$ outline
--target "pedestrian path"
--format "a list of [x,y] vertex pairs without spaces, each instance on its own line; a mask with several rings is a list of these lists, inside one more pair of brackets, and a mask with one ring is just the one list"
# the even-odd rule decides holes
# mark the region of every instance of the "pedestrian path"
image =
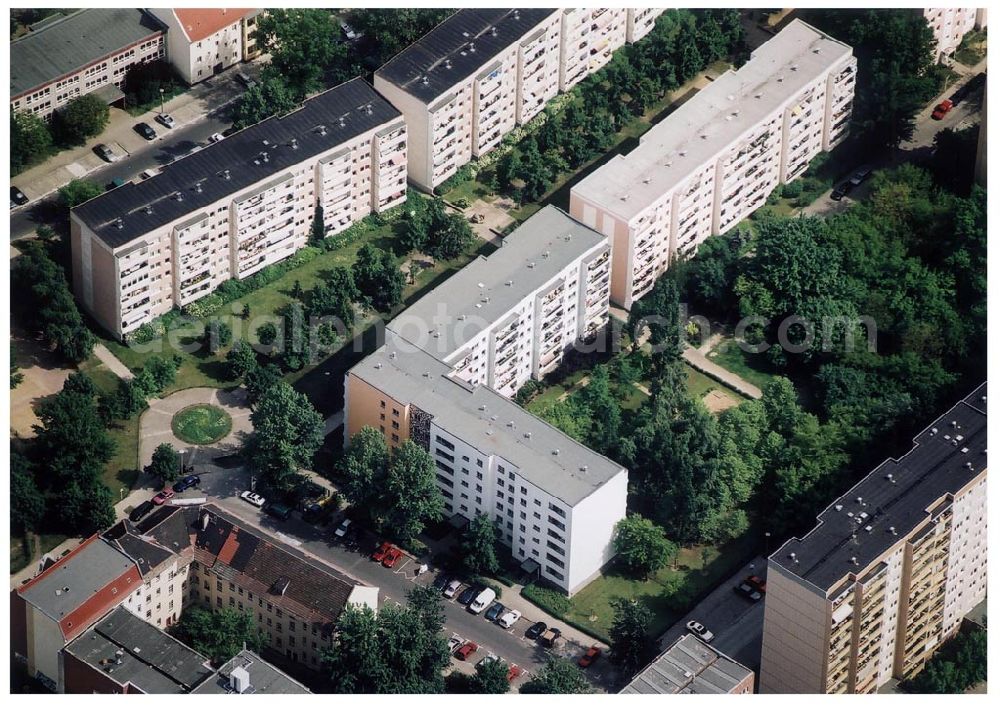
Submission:
[[98,342],[94,347],[94,355],[111,371],[122,380],[131,380],[134,376],[132,372],[105,346]]

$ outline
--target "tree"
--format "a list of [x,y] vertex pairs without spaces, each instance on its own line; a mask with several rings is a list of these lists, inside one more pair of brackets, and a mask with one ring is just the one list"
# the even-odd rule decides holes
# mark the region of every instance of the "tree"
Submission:
[[351,271],[359,292],[367,299],[371,307],[379,311],[387,311],[401,303],[405,280],[403,275],[391,254],[366,242],[359,251]]
[[175,636],[197,651],[208,656],[216,667],[232,658],[245,648],[258,653],[263,647],[263,634],[259,629],[251,611],[244,611],[228,607],[212,612],[197,606],[191,606],[183,611],[181,618],[172,631]]
[[44,121],[33,113],[22,111],[14,111],[12,106],[10,122],[11,129],[10,142],[10,166],[12,174],[16,174],[44,159],[52,151],[52,137],[48,127]]
[[645,576],[655,572],[664,567],[675,557],[678,551],[677,546],[667,539],[662,528],[645,518],[634,514],[618,521],[613,545],[619,561],[632,573]]
[[298,103],[281,77],[265,68],[256,84],[243,93],[234,105],[232,118],[234,128],[241,129],[257,124],[273,116],[283,115],[295,109]]
[[407,592],[407,603],[410,609],[414,610],[420,617],[424,628],[430,633],[440,632],[444,627],[446,622],[441,591],[430,585],[419,585]]
[[383,504],[386,509],[383,518],[387,529],[402,542],[412,541],[421,532],[428,521],[439,518],[444,513],[444,501],[436,482],[436,466],[428,452],[410,440],[406,440],[393,451],[383,491]]
[[296,391],[287,383],[279,382],[265,391],[251,412],[251,420],[254,428],[244,447],[244,454],[251,469],[273,486],[281,488],[289,486],[300,470],[310,467],[313,457],[322,444],[324,433],[324,421],[306,396]]
[[271,346],[276,340],[278,336],[278,330],[275,324],[270,322],[260,325],[256,330],[257,341],[263,346]]
[[77,375],[84,376],[83,373],[75,373],[67,380],[63,390],[52,396],[40,399],[36,412],[40,423],[33,427],[36,433],[35,447],[46,468],[46,474],[52,484],[57,485],[79,476],[95,476],[114,454],[115,444],[106,432],[103,421],[98,414],[94,396],[81,386],[85,384]]
[[57,492],[53,504],[59,507],[61,526],[77,535],[89,535],[108,528],[117,520],[114,505],[115,500],[109,488],[102,483],[94,472],[74,479]]
[[314,210],[314,214],[311,229],[310,238],[316,243],[322,242],[326,235],[326,229],[324,223],[324,210],[322,205],[317,204]]
[[214,354],[220,349],[232,343],[233,335],[232,329],[226,322],[219,319],[211,319],[205,327],[203,343],[208,350]]
[[461,543],[463,564],[471,575],[489,575],[499,573],[500,566],[496,549],[497,538],[493,521],[485,514],[478,514],[470,523],[462,537]]
[[273,362],[266,365],[258,365],[249,370],[245,375],[244,380],[248,399],[252,406],[256,406],[267,391],[282,381],[282,375],[280,370]]
[[582,671],[569,659],[554,657],[547,661],[535,674],[532,679],[523,684],[520,688],[520,694],[587,694],[593,691]]
[[104,193],[105,189],[98,183],[85,179],[74,179],[58,190],[61,205],[67,209],[71,209],[83,203]]
[[36,483],[33,468],[29,461],[20,453],[12,448],[11,455],[11,472],[10,499],[11,503],[10,518],[10,527],[13,535],[21,535],[36,528],[39,524],[45,509],[44,498]]
[[145,469],[149,474],[158,480],[161,485],[165,485],[176,480],[180,474],[181,456],[170,443],[162,443],[155,448],[150,465]]
[[375,428],[364,425],[350,440],[350,444],[340,465],[340,488],[346,498],[352,505],[360,507],[371,507],[378,497],[379,488],[383,486],[390,459],[388,447],[382,434]]
[[506,694],[510,689],[510,682],[508,678],[509,665],[499,660],[481,660],[476,666],[474,675],[471,682],[472,692],[477,694],[492,695]]
[[454,12],[450,9],[436,8],[359,9],[350,10],[349,21],[351,25],[362,37],[362,55],[367,57],[372,66],[379,66],[424,35]]
[[609,632],[611,649],[609,655],[610,660],[621,668],[625,675],[630,678],[649,662],[657,652],[656,644],[649,632],[652,619],[652,614],[648,608],[633,599],[617,598],[612,603],[614,617]]
[[346,46],[340,41],[339,30],[334,14],[325,9],[275,9],[259,16],[257,31],[259,40],[265,51],[271,54],[270,65],[286,84],[294,97],[299,100],[322,88],[324,75],[330,70],[333,84],[340,83],[358,74],[348,59]]
[[177,372],[181,363],[181,358],[175,354],[168,358],[157,356],[150,358],[146,363],[142,371],[149,376],[150,384],[149,395],[159,394],[175,382]]
[[475,235],[466,219],[458,214],[445,214],[443,218],[439,219],[434,222],[424,251],[436,259],[452,259],[459,256],[469,248],[475,240]]
[[226,356],[228,372],[231,379],[245,379],[250,372],[258,367],[257,355],[252,346],[244,340],[237,340]]
[[103,131],[109,120],[110,114],[108,106],[101,98],[93,94],[85,94],[73,99],[60,110],[56,111],[53,116],[53,122],[55,130],[61,142],[68,145],[81,145],[89,138],[98,135]]

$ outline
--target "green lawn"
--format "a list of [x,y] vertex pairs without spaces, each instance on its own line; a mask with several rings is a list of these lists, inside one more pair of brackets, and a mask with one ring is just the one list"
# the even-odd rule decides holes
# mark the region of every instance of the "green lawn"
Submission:
[[171,427],[175,436],[185,442],[197,445],[206,445],[214,443],[228,435],[232,428],[232,420],[229,414],[219,407],[208,404],[197,404],[183,409],[175,414],[171,421]]
[[966,34],[961,43],[954,56],[957,61],[968,66],[974,66],[986,56],[987,50],[987,32],[984,30],[973,30]]
[[707,355],[709,359],[752,384],[762,389],[777,376],[769,370],[763,353],[748,353],[741,349],[735,340],[725,339]]
[[[116,423],[107,432],[115,443],[116,449],[112,458],[105,466],[102,477],[103,483],[112,490],[116,502],[124,492],[129,492],[138,476],[139,452],[139,414],[131,419]],[[100,391],[111,392],[117,388],[119,378],[94,356],[79,365],[79,369],[91,377]]]
[[702,373],[689,365],[684,364],[687,375],[687,387],[690,395],[695,398],[701,399],[708,393],[714,390],[719,392],[732,399],[737,403],[742,402],[742,397],[738,394],[729,389],[724,385]]

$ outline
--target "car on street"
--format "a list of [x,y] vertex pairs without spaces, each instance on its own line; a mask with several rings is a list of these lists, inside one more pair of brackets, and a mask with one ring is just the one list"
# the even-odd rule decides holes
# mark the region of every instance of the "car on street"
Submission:
[[154,129],[146,122],[140,122],[134,128],[141,136],[148,140],[152,140],[156,138],[157,135]]
[[100,143],[94,147],[94,152],[103,159],[108,162],[114,162],[120,160],[120,155],[116,154],[109,146],[103,143]]
[[123,178],[119,177],[114,177],[106,186],[106,190],[109,191],[122,186],[127,182]]
[[931,117],[935,120],[942,120],[953,107],[954,105],[953,101],[949,99],[945,99],[934,108]]
[[459,596],[457,600],[459,604],[468,606],[473,602],[480,593],[484,590],[484,586],[480,585],[471,585],[464,590]]
[[236,73],[236,79],[241,83],[248,89],[252,88],[256,85],[256,81],[247,74],[243,72]]
[[157,115],[155,119],[167,128],[172,129],[176,126],[175,121],[170,114],[162,113]]
[[547,630],[539,637],[539,641],[547,648],[553,648],[555,645],[561,637],[561,630],[558,628],[551,628]]
[[480,614],[496,597],[495,591],[490,588],[486,588],[481,591],[469,605],[467,609],[474,614]]
[[602,652],[600,648],[596,646],[591,646],[580,658],[577,663],[582,668],[589,668],[596,660],[600,658]]
[[338,539],[344,539],[347,535],[353,522],[349,518],[345,518],[337,527],[334,532],[334,537]]
[[507,678],[508,682],[512,682],[518,678],[523,672],[521,668],[515,664],[511,664],[508,671]]
[[467,661],[469,657],[477,651],[479,647],[475,642],[467,641],[455,650],[455,658],[461,661]]
[[159,505],[163,504],[173,497],[175,493],[172,489],[164,489],[158,493],[154,496],[152,500],[154,504]]
[[147,180],[156,176],[158,172],[154,169],[145,169],[140,174],[140,180]]
[[704,642],[709,643],[714,639],[714,634],[699,622],[693,620],[686,623],[686,627],[688,631],[703,640]]
[[866,165],[861,167],[850,177],[849,182],[853,187],[859,186],[870,177],[873,171],[871,166]]
[[240,498],[245,501],[258,508],[260,508],[264,506],[266,500],[260,495],[250,491],[244,491],[240,493]]
[[439,572],[436,576],[432,584],[433,588],[439,591],[443,591],[451,581],[451,577],[447,573]]
[[341,22],[340,25],[341,31],[344,37],[349,41],[354,41],[360,38],[362,34],[356,31],[351,25],[346,22]]
[[458,648],[467,641],[456,634],[453,634],[449,639],[448,644],[448,648],[449,652],[453,654]]
[[527,639],[535,640],[549,628],[545,622],[536,622],[526,630],[525,635]]
[[497,621],[497,622],[502,628],[507,629],[511,628],[522,616],[521,612],[517,610],[510,610],[503,614]]
[[17,187],[11,186],[10,189],[10,194],[11,208],[27,204],[29,201],[28,197]]
[[221,141],[225,138],[223,134],[217,132],[210,135],[208,139],[210,143],[216,143]]
[[147,500],[142,503],[132,510],[129,516],[130,521],[134,522],[138,522],[147,514],[155,508],[154,502]]
[[762,594],[766,594],[766,581],[758,575],[752,575],[747,577],[745,582],[749,584]]
[[266,505],[265,510],[267,513],[281,521],[285,521],[291,516],[292,508],[284,504],[277,502],[271,502]]
[[174,492],[180,493],[192,487],[199,486],[201,482],[201,477],[198,475],[188,475],[181,478],[176,482],[174,483],[173,488]]
[[382,565],[387,568],[394,568],[403,555],[402,551],[398,548],[392,545],[381,560]]
[[490,621],[495,621],[506,611],[506,607],[501,602],[494,602],[486,611],[484,615],[485,618]]
[[846,180],[832,190],[830,198],[835,201],[839,201],[852,190],[853,187],[848,179]]
[[379,562],[383,560],[392,547],[392,543],[385,541],[378,546],[371,556],[372,560]]
[[489,664],[487,663],[502,661],[499,656],[492,652],[488,652],[487,655],[482,658],[480,662],[482,664]]
[[759,602],[763,596],[756,589],[745,581],[734,586],[734,591],[738,594],[754,602]]
[[461,581],[453,579],[447,585],[444,589],[443,592],[445,598],[450,599],[454,597],[458,591],[462,584]]

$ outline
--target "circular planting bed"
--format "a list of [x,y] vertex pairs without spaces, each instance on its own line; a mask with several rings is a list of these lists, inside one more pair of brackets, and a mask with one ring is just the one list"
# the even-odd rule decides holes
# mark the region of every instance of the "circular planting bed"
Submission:
[[171,423],[172,431],[177,438],[185,442],[197,445],[206,445],[214,443],[225,437],[230,433],[232,426],[232,420],[229,414],[219,407],[208,404],[199,404],[184,408],[173,416]]

